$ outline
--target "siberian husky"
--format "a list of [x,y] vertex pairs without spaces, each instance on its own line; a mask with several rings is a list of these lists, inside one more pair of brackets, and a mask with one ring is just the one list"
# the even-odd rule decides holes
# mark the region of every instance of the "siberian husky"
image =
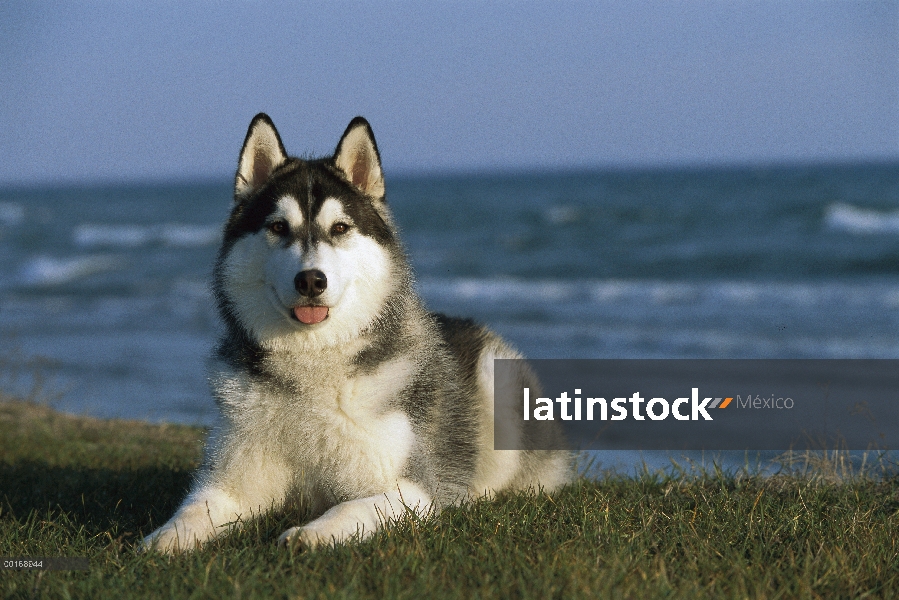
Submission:
[[[293,497],[303,497],[318,518],[283,532],[278,542],[306,547],[364,538],[409,510],[421,513],[502,490],[553,489],[572,479],[571,455],[562,452],[494,451],[493,359],[521,357],[494,333],[472,322],[427,312],[413,289],[413,277],[387,203],[378,149],[368,122],[359,116],[350,122],[332,157],[308,160],[289,157],[269,116],[260,113],[252,120],[239,157],[233,205],[215,267],[213,289],[226,330],[213,355],[210,381],[221,415],[207,442],[205,457],[187,498],[169,521],[143,540],[143,548],[169,552],[193,549]],[[529,372],[521,372],[521,387],[538,387]]]

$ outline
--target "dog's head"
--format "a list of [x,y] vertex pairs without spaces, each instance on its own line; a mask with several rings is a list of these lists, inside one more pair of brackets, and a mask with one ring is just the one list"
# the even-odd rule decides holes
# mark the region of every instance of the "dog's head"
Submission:
[[354,118],[342,136],[333,157],[309,160],[288,157],[275,126],[267,115],[259,114],[252,120],[241,152],[235,183],[235,202],[226,229],[215,273],[215,292],[226,321],[241,328],[264,347],[311,348],[344,343],[371,325],[382,311],[389,296],[409,284],[409,274],[385,200],[385,190],[378,150],[369,123],[361,117]]

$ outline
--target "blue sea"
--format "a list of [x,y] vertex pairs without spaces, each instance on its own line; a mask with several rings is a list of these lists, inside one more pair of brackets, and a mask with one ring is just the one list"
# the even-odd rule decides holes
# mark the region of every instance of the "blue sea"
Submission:
[[[495,329],[531,358],[793,358],[899,357],[899,164],[687,170],[638,170],[396,177],[387,181],[388,196],[416,271],[419,290],[430,309],[473,317]],[[232,202],[230,179],[210,182],[0,189],[0,387],[25,394],[40,385],[39,394],[54,396],[60,409],[100,416],[209,424],[216,410],[206,387],[205,360],[220,330],[208,284],[222,226]]]

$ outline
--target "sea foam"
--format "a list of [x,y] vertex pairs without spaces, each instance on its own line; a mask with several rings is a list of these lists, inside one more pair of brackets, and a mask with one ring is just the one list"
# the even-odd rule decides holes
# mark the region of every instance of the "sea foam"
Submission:
[[838,203],[828,206],[825,218],[825,224],[832,229],[841,230],[859,234],[899,233],[899,211],[884,212],[852,206],[847,204]]
[[82,224],[76,227],[73,233],[73,240],[76,245],[83,247],[110,247],[131,248],[154,244],[161,244],[178,247],[196,247],[213,245],[220,240],[220,230],[219,226],[195,225],[176,223],[167,223],[153,226],[133,225]]
[[57,285],[79,279],[96,273],[116,269],[121,263],[115,257],[104,255],[86,255],[66,258],[56,258],[45,256],[36,257],[26,262],[20,270],[19,277],[20,282],[26,285]]

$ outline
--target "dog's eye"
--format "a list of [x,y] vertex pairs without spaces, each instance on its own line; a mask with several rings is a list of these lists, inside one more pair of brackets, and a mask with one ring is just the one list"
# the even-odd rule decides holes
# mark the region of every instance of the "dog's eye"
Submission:
[[276,235],[283,235],[287,233],[288,227],[286,223],[282,221],[276,221],[268,225],[269,231]]
[[331,235],[341,235],[346,233],[350,228],[349,224],[339,222],[332,225],[331,230]]

